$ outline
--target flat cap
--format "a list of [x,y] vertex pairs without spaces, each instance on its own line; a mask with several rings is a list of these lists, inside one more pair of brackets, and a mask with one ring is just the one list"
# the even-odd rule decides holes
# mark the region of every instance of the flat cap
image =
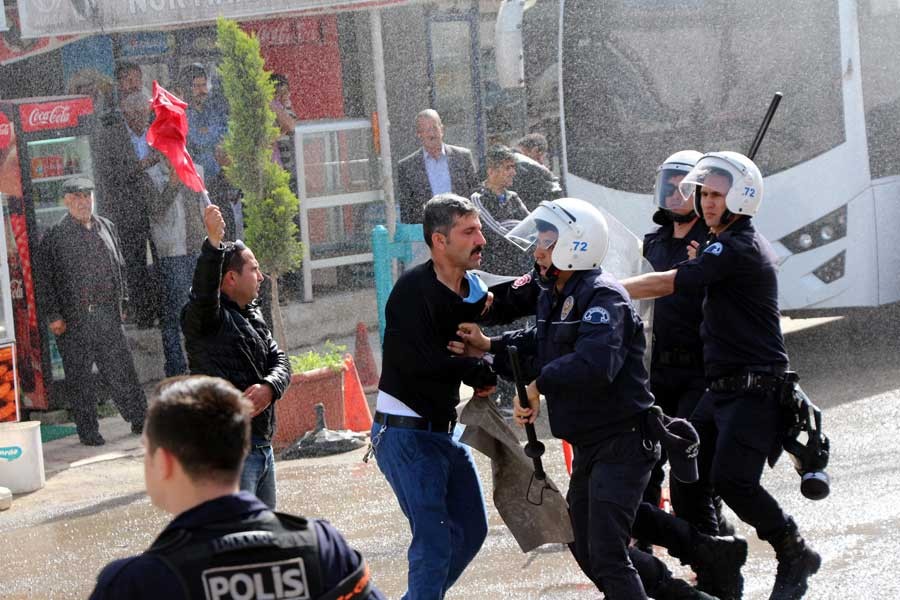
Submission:
[[65,180],[62,186],[62,190],[63,194],[90,191],[94,190],[95,186],[92,180],[86,177],[74,177]]

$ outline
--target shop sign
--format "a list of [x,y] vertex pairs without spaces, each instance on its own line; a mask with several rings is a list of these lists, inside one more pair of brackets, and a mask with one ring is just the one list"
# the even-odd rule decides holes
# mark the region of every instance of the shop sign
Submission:
[[131,30],[151,30],[169,26],[212,22],[219,16],[234,19],[258,18],[282,13],[305,14],[393,6],[412,3],[416,0],[18,0],[19,13],[23,38],[32,38],[68,34],[106,33]]
[[31,104],[23,104],[19,106],[21,124],[23,131],[30,132],[48,129],[61,129],[70,128],[78,125],[80,116],[93,113],[93,107],[91,99],[87,97],[78,97],[65,100]]
[[12,140],[12,126],[7,117],[3,112],[0,112],[0,150],[5,150],[10,144]]

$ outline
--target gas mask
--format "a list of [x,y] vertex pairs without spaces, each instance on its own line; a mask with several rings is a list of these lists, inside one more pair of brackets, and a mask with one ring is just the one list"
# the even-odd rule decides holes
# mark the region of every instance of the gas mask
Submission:
[[[821,500],[828,496],[830,489],[830,479],[825,470],[828,464],[830,451],[830,441],[822,431],[822,415],[820,409],[815,406],[799,385],[799,375],[790,371],[785,374],[785,387],[782,399],[783,406],[786,410],[787,430],[782,443],[784,450],[790,455],[796,470],[801,477],[801,492],[804,497],[813,500]],[[800,441],[805,432],[805,442]]]

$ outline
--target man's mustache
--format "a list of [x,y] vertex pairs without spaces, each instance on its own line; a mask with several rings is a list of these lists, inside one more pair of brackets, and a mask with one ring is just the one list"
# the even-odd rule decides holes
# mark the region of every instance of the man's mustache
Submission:
[[484,246],[483,245],[479,245],[474,248],[471,253],[473,256],[478,253],[482,253],[484,248]]

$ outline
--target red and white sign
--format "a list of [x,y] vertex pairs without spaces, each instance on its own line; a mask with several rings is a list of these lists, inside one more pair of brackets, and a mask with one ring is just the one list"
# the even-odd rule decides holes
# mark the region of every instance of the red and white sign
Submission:
[[6,149],[10,144],[12,140],[12,126],[7,117],[3,112],[0,112],[0,150]]
[[82,115],[90,115],[93,111],[92,100],[88,97],[77,97],[72,99],[34,104],[23,104],[19,106],[21,123],[23,131],[30,132],[51,129],[63,129],[77,126]]

